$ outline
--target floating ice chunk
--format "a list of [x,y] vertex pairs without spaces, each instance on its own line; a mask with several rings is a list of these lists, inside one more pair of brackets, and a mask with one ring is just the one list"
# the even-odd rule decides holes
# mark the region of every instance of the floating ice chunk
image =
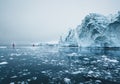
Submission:
[[112,62],[116,63],[119,62],[119,61],[115,59],[111,59],[104,55],[102,57],[104,61]]
[[101,80],[96,80],[95,82],[99,84],[100,82],[101,84]]
[[13,82],[9,83],[12,84],[16,84]]
[[85,68],[79,68],[79,70],[83,71]]
[[88,58],[82,58],[87,61],[90,59]]
[[42,71],[41,73],[46,73],[46,71]]
[[0,62],[0,65],[4,65],[9,63],[8,62]]
[[115,63],[120,62],[118,60],[114,59],[105,58],[104,60],[110,62],[114,62]]
[[1,56],[2,59],[4,56]]
[[24,76],[28,74],[26,73],[21,74],[24,75]]
[[37,77],[33,77],[32,76],[33,80],[37,80]]
[[23,69],[23,71],[27,72],[29,70],[27,69]]
[[56,62],[58,60],[51,60],[52,62]]
[[67,70],[64,71],[67,73],[69,73],[69,71]]
[[75,74],[73,75],[81,73],[81,71],[75,71],[77,72],[72,72],[72,74]]
[[23,82],[22,80],[21,84],[25,84],[24,80]]
[[101,60],[97,60],[97,62],[101,62]]
[[67,84],[71,84],[71,80],[68,78],[64,78],[64,82]]
[[104,58],[108,57],[106,55],[102,55],[103,59]]
[[120,61],[117,60],[115,59],[111,59],[108,61],[116,63]]
[[92,74],[94,72],[90,70],[88,73],[88,74]]
[[15,58],[10,58],[8,59],[13,60]]
[[28,82],[32,81],[30,80],[32,79],[27,79]]
[[17,78],[17,76],[11,76],[13,77],[9,77],[12,78]]
[[77,53],[70,53],[72,54],[68,54],[68,56],[77,56]]
[[20,56],[22,54],[15,53],[11,53],[10,57],[11,56]]

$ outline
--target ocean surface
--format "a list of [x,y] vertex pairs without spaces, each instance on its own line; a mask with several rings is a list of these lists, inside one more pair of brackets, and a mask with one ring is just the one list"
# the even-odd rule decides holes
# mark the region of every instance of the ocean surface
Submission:
[[98,49],[88,48],[68,47],[48,46],[40,46],[36,47],[28,46],[19,46],[14,48],[5,46],[0,46],[0,84],[120,84],[120,50],[115,49],[115,50]]

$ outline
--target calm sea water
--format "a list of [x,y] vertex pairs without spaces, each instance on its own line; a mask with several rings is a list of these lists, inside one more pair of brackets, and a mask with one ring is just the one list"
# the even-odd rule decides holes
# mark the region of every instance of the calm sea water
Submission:
[[118,50],[112,50],[83,48],[64,47],[46,46],[33,47],[25,46],[21,46],[14,48],[2,46],[1,48],[0,46],[0,84],[120,84],[120,51]]

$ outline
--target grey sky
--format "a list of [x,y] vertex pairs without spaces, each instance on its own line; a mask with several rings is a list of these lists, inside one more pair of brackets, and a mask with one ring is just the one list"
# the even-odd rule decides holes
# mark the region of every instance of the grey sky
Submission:
[[0,0],[0,41],[18,41],[37,42],[41,41],[45,41],[58,40],[60,35],[61,35],[66,32],[69,28],[75,28],[77,25],[81,23],[81,21],[85,16],[85,15],[89,13],[94,12],[106,15],[112,13],[116,13],[120,8],[120,0]]

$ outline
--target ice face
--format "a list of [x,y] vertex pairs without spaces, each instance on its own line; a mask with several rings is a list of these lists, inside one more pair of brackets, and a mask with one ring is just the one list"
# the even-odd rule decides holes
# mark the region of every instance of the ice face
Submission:
[[119,35],[120,29],[120,13],[118,12],[119,13],[114,15],[107,17],[109,16],[106,16],[94,13],[91,13],[85,17],[86,18],[82,21],[81,25],[77,26],[77,28],[76,29],[72,29],[69,31],[67,36],[65,37],[61,37],[63,38],[65,39],[62,39],[61,44],[67,44],[67,46],[72,45],[70,46],[75,46],[75,45],[87,47],[90,46],[97,46],[101,47],[106,46],[111,46],[116,47],[120,46],[120,42],[119,38],[120,39]]

